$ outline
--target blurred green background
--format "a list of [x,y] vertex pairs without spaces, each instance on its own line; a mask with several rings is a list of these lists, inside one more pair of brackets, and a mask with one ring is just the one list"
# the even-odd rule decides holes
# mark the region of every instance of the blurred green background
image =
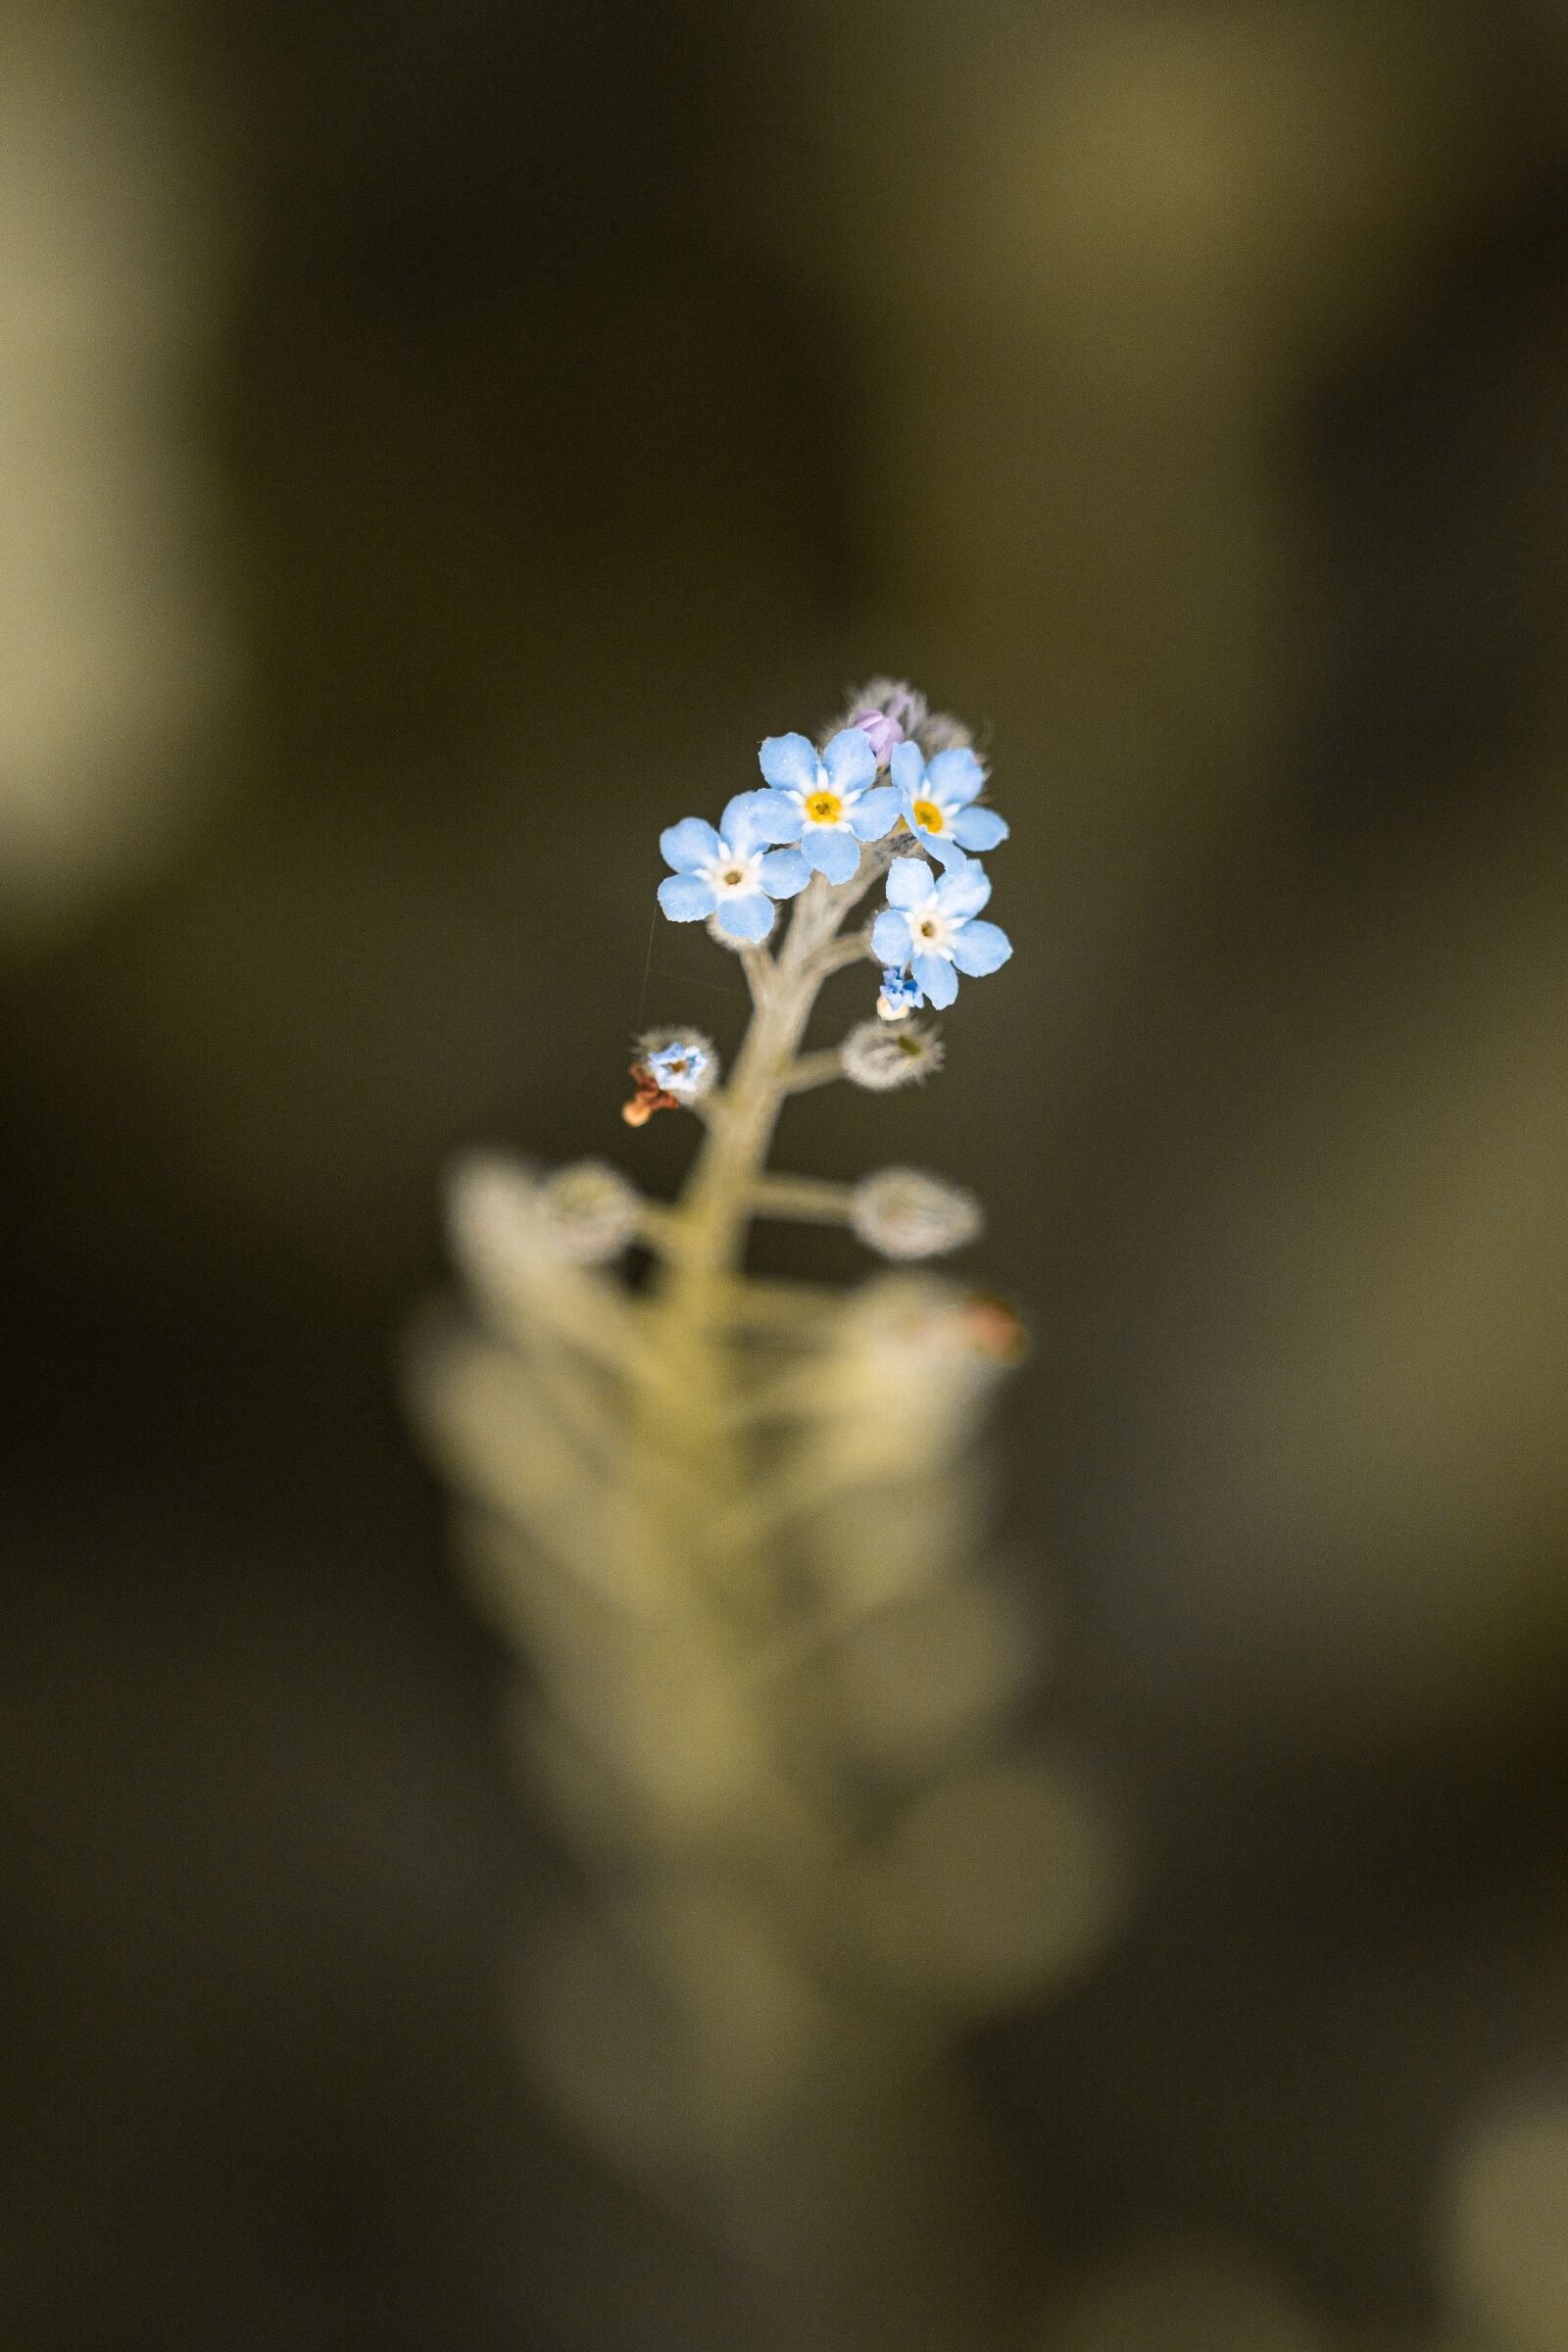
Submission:
[[976,1186],[991,1213],[975,1275],[1021,1300],[1039,1340],[1002,1429],[1002,1539],[1058,1624],[1054,1703],[1117,1788],[1142,1869],[1142,1903],[1115,1956],[1068,1997],[984,2036],[970,2062],[1038,2214],[1042,2246],[1074,2258],[1147,2229],[1245,2238],[1332,2323],[1423,2327],[1445,2291],[1444,2188],[1474,2114],[1509,2083],[1550,2087],[1568,2067],[1568,1460],[1561,1400],[1568,1362],[1568,19],[1552,0],[716,5],[3,5],[0,24],[0,944],[4,1004],[7,1566],[1,1644],[0,2339],[24,2352],[694,2344],[728,2288],[717,2258],[577,2158],[518,2082],[494,1983],[549,1863],[502,1773],[490,1712],[500,1665],[449,1583],[439,1498],[402,1429],[390,1364],[409,1304],[439,1276],[438,1178],[461,1145],[611,1155],[669,1186],[689,1139],[618,1125],[631,1032],[657,1018],[738,1031],[734,969],[700,937],[650,929],[660,826],[748,785],[760,736],[831,718],[855,679],[892,668],[981,727],[1013,828],[996,906],[1019,953],[948,1019],[949,1070],[928,1094],[801,1103],[785,1156],[825,1175],[913,1158]]

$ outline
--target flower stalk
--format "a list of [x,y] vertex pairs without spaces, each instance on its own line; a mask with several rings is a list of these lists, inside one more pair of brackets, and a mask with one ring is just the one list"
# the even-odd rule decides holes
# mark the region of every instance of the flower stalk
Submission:
[[[797,733],[762,742],[762,788],[732,797],[716,825],[689,816],[663,832],[665,916],[706,923],[743,965],[751,1021],[723,1082],[711,1040],[687,1027],[639,1040],[627,1125],[685,1108],[701,1123],[692,1168],[675,1200],[656,1203],[597,1162],[542,1181],[514,1162],[469,1163],[453,1187],[453,1234],[485,1328],[436,1334],[416,1363],[416,1399],[449,1472],[476,1511],[475,1589],[490,1617],[529,1662],[528,1754],[623,1950],[652,1974],[674,2048],[648,2053],[659,2094],[640,2160],[687,2181],[744,2241],[792,2212],[807,2277],[822,2244],[847,2251],[909,2172],[914,2093],[948,2040],[952,2013],[986,2007],[1007,1939],[974,1911],[975,1855],[1004,1857],[1015,1806],[961,1763],[1002,1720],[1004,1640],[973,1572],[971,1438],[991,1386],[1019,1350],[1010,1309],[925,1272],[892,1271],[851,1290],[759,1280],[745,1266],[754,1218],[841,1225],[883,1259],[919,1261],[968,1244],[980,1229],[971,1196],[917,1170],[888,1167],[849,1185],[769,1167],[779,1119],[795,1095],[838,1080],[884,1092],[941,1068],[941,1040],[909,1015],[1006,960],[1006,936],[978,916],[991,885],[966,848],[1006,838],[964,731],[905,687],[879,681],[821,746]],[[952,2246],[917,2224],[921,2274],[882,2293],[904,2347],[978,2342],[976,2310],[935,2290]],[[941,1661],[981,1640],[967,1684],[946,1696],[848,1660],[875,1627],[927,1612]],[[636,2082],[595,2101],[599,2042],[577,2040],[541,1998],[537,2046],[592,2133],[613,2136],[642,2092]],[[812,1046],[808,1034],[826,984],[869,961],[877,993],[840,1045]],[[912,1808],[906,1846],[865,1851],[867,1822]],[[622,1286],[612,1261],[634,1241],[653,1256],[645,1289]],[[850,2180],[815,2163],[837,2144],[862,2150]],[[954,1827],[918,1808],[948,1773]],[[966,1889],[956,1920],[942,1874],[957,1870]],[[1042,1949],[1060,1946],[1059,1904],[1042,1926]],[[855,911],[885,881],[887,902],[868,923]],[[801,2340],[841,2340],[803,2314]],[[1003,1867],[996,1902],[1012,1901],[1016,1872]],[[623,2003],[602,2040],[621,2046]],[[927,2100],[927,2152],[943,2144]]]

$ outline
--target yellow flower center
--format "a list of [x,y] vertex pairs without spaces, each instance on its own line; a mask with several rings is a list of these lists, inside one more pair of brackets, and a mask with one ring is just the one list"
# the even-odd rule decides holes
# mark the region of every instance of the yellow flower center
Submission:
[[939,833],[943,830],[944,820],[941,808],[931,801],[917,798],[913,803],[913,810],[917,825],[926,832]]
[[807,799],[806,809],[808,816],[814,822],[820,824],[831,824],[839,821],[842,811],[842,802],[837,794],[825,789],[815,792]]

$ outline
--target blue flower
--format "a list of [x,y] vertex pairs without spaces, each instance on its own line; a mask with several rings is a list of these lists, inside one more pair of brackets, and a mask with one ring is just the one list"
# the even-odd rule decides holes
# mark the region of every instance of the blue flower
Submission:
[[902,1019],[909,1012],[924,1007],[925,998],[919,986],[910,973],[891,964],[883,970],[877,1009],[883,1020],[894,1021]]
[[979,864],[963,858],[936,880],[922,858],[897,858],[888,874],[888,906],[876,917],[871,936],[872,950],[885,964],[910,965],[916,983],[935,1007],[951,1005],[958,991],[958,972],[974,977],[996,971],[1012,954],[1007,936],[994,923],[973,920],[991,896],[991,883]]
[[710,1039],[694,1028],[653,1030],[637,1040],[637,1055],[632,1075],[646,1074],[660,1093],[679,1102],[696,1102],[710,1093],[719,1072],[718,1057]]
[[779,825],[772,839],[797,841],[808,864],[836,884],[851,879],[859,863],[859,843],[877,841],[892,831],[900,812],[899,796],[892,785],[876,785],[877,753],[865,732],[858,724],[836,732],[819,756],[808,738],[798,732],[764,739],[759,755],[761,771],[771,791],[760,797],[769,803],[769,820]]
[[790,898],[805,888],[811,874],[799,850],[767,850],[779,835],[770,822],[772,794],[757,791],[734,797],[725,807],[718,829],[699,818],[687,818],[661,834],[662,854],[674,872],[660,885],[658,896],[662,910],[672,922],[697,921],[712,915],[720,931],[742,942],[764,940],[775,922],[772,901]]
[[921,842],[946,865],[962,862],[963,852],[986,852],[1007,837],[1009,827],[996,811],[971,806],[986,782],[983,768],[971,749],[956,747],[939,751],[927,762],[916,744],[907,741],[897,746],[891,754],[891,771],[903,817]]
[[662,1091],[672,1094],[679,1100],[685,1098],[696,1099],[706,1092],[712,1055],[710,1050],[691,1037],[683,1037],[646,1054],[644,1063]]

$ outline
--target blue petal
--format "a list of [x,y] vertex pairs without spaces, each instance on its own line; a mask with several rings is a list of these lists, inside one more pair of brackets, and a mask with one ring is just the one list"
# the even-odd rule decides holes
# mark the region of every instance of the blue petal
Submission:
[[808,792],[816,788],[818,780],[818,763],[816,752],[807,737],[798,732],[764,739],[760,750],[760,766],[766,783],[780,789]]
[[859,862],[859,847],[852,833],[840,826],[808,826],[803,833],[800,846],[808,863],[833,883],[843,883],[854,875]]
[[930,762],[926,772],[931,797],[947,804],[961,808],[975,799],[985,783],[985,771],[972,750],[964,747],[953,747],[937,753]]
[[722,854],[723,846],[715,829],[705,820],[689,817],[664,830],[660,837],[661,850],[667,863],[678,873],[689,873]]
[[856,725],[836,733],[823,750],[822,762],[834,790],[841,795],[856,791],[871,784],[877,772],[876,755],[866,734]]
[[896,858],[888,871],[887,892],[889,906],[908,911],[930,901],[936,887],[929,867],[922,858],[911,857]]
[[881,982],[881,993],[896,1014],[925,1007],[925,998],[911,975],[894,966],[884,967]]
[[[918,836],[923,847],[946,869],[964,866],[970,862],[954,834],[933,835],[920,830]],[[965,811],[959,811],[960,821]]]
[[985,852],[993,848],[1008,837],[1009,827],[997,811],[988,808],[965,807],[959,810],[953,823],[953,836],[961,849],[968,852]]
[[681,1039],[645,1055],[645,1067],[663,1086],[673,1077],[679,1083],[695,1084],[700,1081],[708,1065],[709,1056],[701,1048]]
[[771,898],[778,900],[792,898],[805,888],[810,879],[810,869],[799,850],[788,848],[770,851],[761,860],[759,875],[760,884]]
[[884,964],[900,966],[909,959],[912,944],[910,929],[904,914],[885,908],[878,914],[872,927],[871,942],[873,952]]
[[944,1008],[952,1004],[958,992],[958,979],[953,963],[947,957],[928,953],[922,953],[914,956],[912,965],[914,976],[934,1006]]
[[890,771],[895,787],[911,798],[918,794],[925,775],[925,763],[918,745],[906,741],[898,745],[891,756]]
[[981,976],[997,970],[1012,955],[1012,948],[1006,934],[996,924],[983,920],[969,922],[956,929],[951,938],[950,953],[958,970],[969,976]]
[[760,890],[731,895],[719,902],[716,916],[717,928],[731,936],[753,942],[760,941],[768,935],[775,919],[772,901]]
[[936,895],[943,912],[951,918],[962,918],[978,913],[988,902],[992,892],[992,883],[982,867],[974,861],[964,858],[952,864],[936,885]]
[[862,793],[848,810],[848,822],[857,839],[862,842],[875,842],[891,831],[901,811],[899,794],[892,786],[880,785]]
[[742,855],[765,844],[796,839],[803,820],[798,804],[780,791],[757,789],[732,797],[723,811],[719,825],[725,840]]
[[676,874],[665,878],[659,886],[659,903],[668,919],[679,922],[699,920],[712,913],[716,905],[716,894],[708,883],[688,874]]

